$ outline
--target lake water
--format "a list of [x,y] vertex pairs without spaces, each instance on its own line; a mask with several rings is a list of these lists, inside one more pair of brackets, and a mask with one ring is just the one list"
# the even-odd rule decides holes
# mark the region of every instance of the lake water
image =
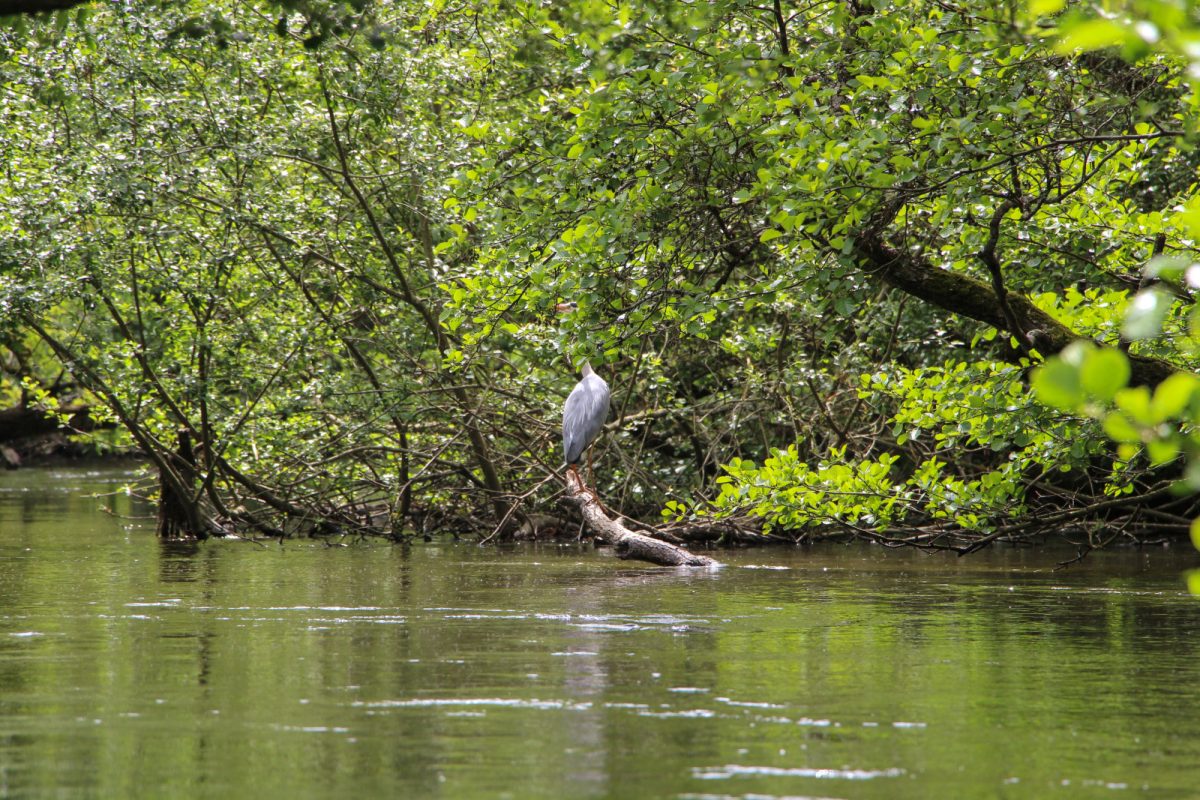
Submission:
[[724,552],[728,567],[714,572],[678,571],[620,561],[588,547],[485,548],[451,543],[413,545],[213,542],[194,547],[162,545],[128,497],[87,497],[116,490],[133,474],[122,469],[69,468],[0,474],[0,797],[792,798],[1200,797],[1200,601],[1188,595],[1181,573],[1200,564],[1188,546],[1095,554],[1064,571],[1051,568],[1072,553],[997,549],[962,558],[859,546]]

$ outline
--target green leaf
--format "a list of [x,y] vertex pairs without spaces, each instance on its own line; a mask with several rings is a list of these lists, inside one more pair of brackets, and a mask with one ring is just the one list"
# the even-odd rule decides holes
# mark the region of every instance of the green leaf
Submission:
[[1175,373],[1162,382],[1155,390],[1151,407],[1152,413],[1158,421],[1164,421],[1178,417],[1189,405],[1197,387],[1200,383],[1196,376],[1186,373]]
[[1103,426],[1106,433],[1112,440],[1121,443],[1141,443],[1141,432],[1132,424],[1128,417],[1120,413],[1110,413],[1104,419]]
[[1170,295],[1159,287],[1153,287],[1138,293],[1130,304],[1122,329],[1122,335],[1129,340],[1139,340],[1158,335],[1161,331],[1163,321],[1173,301]]
[[1177,213],[1173,219],[1190,234],[1195,235],[1197,231],[1200,231],[1200,206],[1193,200]]
[[1029,14],[1033,17],[1049,16],[1057,13],[1065,7],[1065,0],[1030,0],[1029,7]]
[[1151,277],[1161,277],[1173,279],[1180,279],[1188,267],[1192,264],[1192,260],[1178,256],[1165,256],[1161,255],[1153,258],[1145,265],[1144,274]]
[[776,229],[766,229],[760,234],[759,241],[765,243],[780,237],[784,234]]
[[[1190,528],[1190,535],[1193,545],[1200,550],[1200,517],[1191,523]],[[1189,573],[1189,588],[1192,588],[1193,594],[1200,594],[1193,586],[1193,579],[1200,583],[1200,570],[1194,570]]]
[[1091,51],[1125,43],[1127,36],[1125,29],[1115,22],[1107,19],[1091,19],[1071,26],[1065,30],[1056,48],[1061,53],[1069,53],[1076,50]]
[[1081,383],[1079,370],[1059,358],[1053,358],[1034,371],[1031,382],[1039,401],[1050,406],[1069,411],[1077,410],[1085,398]]
[[1136,422],[1142,425],[1148,426],[1156,424],[1150,409],[1150,390],[1144,386],[1138,386],[1119,390],[1114,398],[1116,406],[1126,412]]
[[578,159],[583,153],[586,147],[581,143],[577,143],[568,150],[567,157],[570,159]]
[[1080,339],[1072,342],[1060,352],[1059,357],[1064,362],[1077,369],[1081,368],[1083,364],[1092,352],[1096,349],[1096,345],[1092,341]]
[[1179,442],[1173,437],[1165,438],[1152,439],[1147,442],[1147,450],[1151,463],[1156,466],[1164,464],[1171,461],[1177,457],[1179,453]]
[[1102,401],[1111,400],[1117,392],[1127,384],[1130,374],[1130,368],[1126,356],[1118,350],[1107,348],[1095,350],[1087,355],[1082,364],[1079,375],[1082,388],[1091,396]]

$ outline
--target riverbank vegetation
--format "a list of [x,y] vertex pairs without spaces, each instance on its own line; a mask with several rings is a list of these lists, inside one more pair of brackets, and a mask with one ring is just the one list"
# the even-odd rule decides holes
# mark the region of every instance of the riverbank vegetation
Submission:
[[[1196,256],[1196,104],[1185,59],[1160,46],[1153,20],[1104,25],[1053,3],[719,2],[264,2],[95,5],[0,24],[0,152],[0,362],[3,404],[50,410],[87,403],[93,422],[114,425],[154,466],[165,534],[359,533],[404,536],[448,531],[494,538],[575,531],[559,499],[557,420],[579,364],[588,358],[613,386],[613,414],[595,452],[597,491],[610,508],[688,536],[754,542],[848,536],[968,551],[992,542],[1062,534],[1086,547],[1186,536],[1196,501],[1184,490],[1197,410],[1189,267]],[[570,319],[554,320],[554,303],[578,301]]]

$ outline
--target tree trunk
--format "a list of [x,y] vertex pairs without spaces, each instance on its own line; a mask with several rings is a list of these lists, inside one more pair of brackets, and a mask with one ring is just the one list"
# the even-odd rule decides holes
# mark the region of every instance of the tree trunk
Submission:
[[[869,232],[856,242],[856,254],[865,271],[870,275],[912,296],[951,312],[972,318],[1018,337],[1026,337],[1026,344],[1036,349],[1044,356],[1056,354],[1073,341],[1085,338],[1037,307],[1024,295],[1007,292],[1008,306],[1020,329],[1014,332],[991,286],[966,275],[939,268],[924,257],[894,247],[877,233]],[[1155,386],[1178,370],[1166,361],[1130,354],[1131,384]]]
[[157,535],[166,539],[205,539],[208,534],[195,492],[196,461],[189,433],[181,429],[178,434],[178,449],[175,454],[166,453],[167,460],[175,467],[173,471],[160,468],[159,479],[160,496],[158,507]]

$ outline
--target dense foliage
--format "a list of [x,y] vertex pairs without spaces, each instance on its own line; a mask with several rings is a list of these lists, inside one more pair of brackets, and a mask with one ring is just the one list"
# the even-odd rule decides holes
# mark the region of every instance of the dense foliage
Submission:
[[[1150,428],[1194,403],[1185,270],[1194,256],[1195,103],[1182,57],[1149,41],[1148,28],[1106,26],[1050,3],[745,2],[479,3],[245,3],[96,6],[84,17],[0,27],[0,149],[8,154],[0,197],[0,344],[9,381],[25,380],[24,401],[52,405],[65,387],[44,364],[58,362],[154,461],[179,530],[376,531],[532,529],[565,512],[554,504],[558,409],[586,357],[613,385],[615,415],[597,451],[597,488],[609,504],[634,516],[754,518],[789,539],[843,534],[961,549],[1058,530],[1090,544],[1187,530],[1191,500],[1175,492],[1190,429],[1149,437],[1088,405],[1137,395],[1156,411],[1132,419]],[[1070,347],[1049,372],[1049,406],[1029,391],[1030,368]],[[1082,364],[1080,339],[1104,356],[1079,377],[1064,364]],[[576,299],[581,310],[560,323],[549,311],[558,300]]]

